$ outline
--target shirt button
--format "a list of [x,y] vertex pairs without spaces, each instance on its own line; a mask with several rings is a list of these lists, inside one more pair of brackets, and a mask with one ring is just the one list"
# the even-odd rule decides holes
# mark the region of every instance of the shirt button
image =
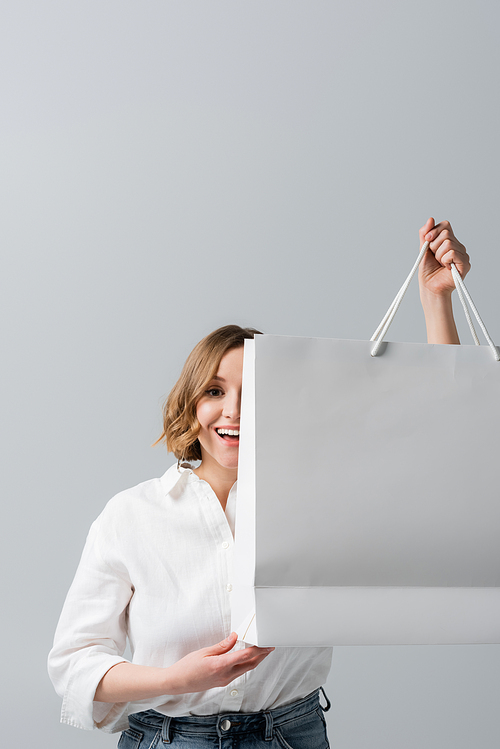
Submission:
[[227,731],[229,730],[231,726],[231,722],[230,721],[226,719],[227,720],[223,720],[221,724],[221,728],[223,731]]
[[228,583],[226,587],[226,590],[229,592],[231,592],[233,588],[232,584]]
[[229,542],[226,541],[222,543],[222,548],[224,549],[228,549],[229,547]]
[[238,694],[238,690],[234,689],[232,690],[231,690],[230,694],[232,697],[236,697]]

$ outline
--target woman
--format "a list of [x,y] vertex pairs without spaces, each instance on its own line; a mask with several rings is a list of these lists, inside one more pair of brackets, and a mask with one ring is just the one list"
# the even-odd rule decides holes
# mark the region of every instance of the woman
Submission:
[[[57,691],[63,696],[62,721],[81,728],[100,728],[108,732],[123,731],[119,747],[150,747],[178,741],[200,749],[235,737],[246,747],[317,749],[329,746],[318,693],[330,668],[331,648],[248,648],[230,631],[231,571],[237,479],[243,343],[259,331],[227,325],[206,337],[193,350],[165,405],[163,437],[179,462],[158,479],[149,481],[113,497],[92,527],[78,569],[63,610],[49,660],[49,670]],[[420,240],[431,242],[420,269],[420,289],[430,343],[459,343],[451,306],[452,279],[449,265],[453,260],[464,277],[470,266],[466,250],[456,239],[448,221],[435,225],[431,218],[420,231]],[[134,662],[122,658],[128,636]],[[202,461],[196,468],[183,461]]]

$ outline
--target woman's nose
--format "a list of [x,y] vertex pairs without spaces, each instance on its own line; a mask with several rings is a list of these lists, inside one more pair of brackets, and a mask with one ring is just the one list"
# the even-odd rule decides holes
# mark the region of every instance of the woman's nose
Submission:
[[222,415],[227,418],[231,419],[236,420],[240,418],[240,413],[241,393],[236,394],[228,394],[224,400]]

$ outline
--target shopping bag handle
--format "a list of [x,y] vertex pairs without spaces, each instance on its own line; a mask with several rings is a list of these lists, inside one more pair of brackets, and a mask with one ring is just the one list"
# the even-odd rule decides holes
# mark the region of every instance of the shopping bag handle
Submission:
[[[426,241],[422,246],[418,257],[410,273],[400,289],[384,317],[376,330],[370,340],[375,342],[370,353],[372,357],[376,356],[379,352],[381,345],[411,281],[417,270],[430,244]],[[454,263],[451,263],[451,270],[456,289],[464,310],[475,344],[480,346],[480,342],[474,327],[467,304],[468,302],[484,334],[488,344],[491,348],[496,361],[500,361],[500,353],[490,336],[467,289],[463,280]]]

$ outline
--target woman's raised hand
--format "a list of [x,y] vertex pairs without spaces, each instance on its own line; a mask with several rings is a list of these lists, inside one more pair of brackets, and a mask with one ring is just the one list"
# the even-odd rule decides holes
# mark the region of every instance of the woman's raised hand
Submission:
[[233,632],[224,640],[216,645],[198,650],[190,653],[168,668],[168,676],[175,691],[169,691],[168,694],[180,694],[203,691],[212,688],[225,686],[244,673],[255,668],[272,652],[275,648],[261,648],[254,646],[238,650],[232,650],[237,640],[237,634]]
[[464,246],[456,238],[449,222],[445,221],[435,224],[434,218],[429,218],[425,225],[419,231],[421,247],[425,241],[429,241],[429,248],[420,265],[419,272],[419,282],[422,293],[440,296],[450,296],[455,287],[451,271],[451,263],[454,262],[463,279],[470,269],[469,257]]
[[460,342],[453,315],[451,293],[455,287],[451,270],[451,263],[454,262],[463,279],[470,269],[469,257],[464,246],[456,238],[449,222],[445,221],[435,224],[434,218],[429,218],[425,225],[419,231],[421,247],[425,241],[429,241],[429,249],[425,254],[419,268],[419,274],[420,296],[426,320],[428,343],[451,344],[456,344]]

